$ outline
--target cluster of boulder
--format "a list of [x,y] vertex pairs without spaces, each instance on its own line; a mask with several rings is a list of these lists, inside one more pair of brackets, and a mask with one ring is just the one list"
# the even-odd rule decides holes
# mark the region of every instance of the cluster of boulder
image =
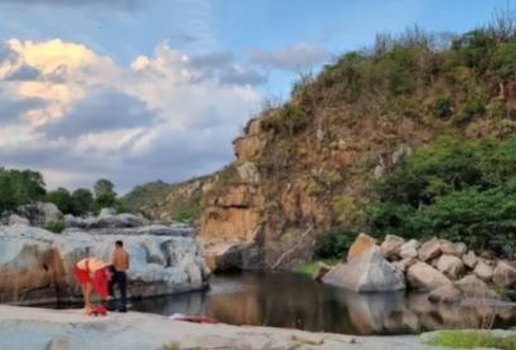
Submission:
[[357,292],[374,292],[393,291],[407,289],[429,292],[429,300],[436,302],[453,302],[469,298],[482,298],[495,299],[501,297],[489,287],[493,285],[508,288],[516,283],[516,265],[509,261],[496,259],[492,256],[478,256],[463,243],[456,243],[442,239],[434,238],[422,243],[414,239],[409,240],[393,235],[387,235],[384,241],[380,243],[375,239],[365,234],[359,234],[348,253],[347,263],[341,263],[330,269],[323,269],[319,276],[325,283],[345,288]]
[[[76,262],[85,257],[94,256],[109,263],[115,240],[122,240],[131,257],[131,264],[128,274],[128,293],[132,298],[151,297],[207,288],[210,272],[202,255],[202,250],[194,235],[194,229],[181,224],[163,224],[153,223],[132,214],[117,214],[111,209],[102,210],[98,216],[81,218],[60,215],[52,209],[53,204],[44,204],[37,203],[2,217],[4,225],[0,225],[0,302],[31,304],[75,301],[81,294],[73,276],[73,268]],[[53,233],[31,224],[45,225],[57,219],[65,220],[66,228],[61,234]]]

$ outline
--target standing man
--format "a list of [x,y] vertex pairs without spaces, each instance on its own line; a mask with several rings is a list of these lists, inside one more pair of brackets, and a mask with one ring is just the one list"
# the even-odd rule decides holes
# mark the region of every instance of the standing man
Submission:
[[117,240],[115,243],[115,247],[113,251],[112,258],[112,263],[114,267],[114,275],[109,286],[109,292],[114,298],[114,285],[116,284],[120,292],[121,299],[119,304],[118,311],[123,312],[127,312],[127,277],[126,272],[129,268],[129,260],[130,260],[128,252],[124,249],[122,240]]

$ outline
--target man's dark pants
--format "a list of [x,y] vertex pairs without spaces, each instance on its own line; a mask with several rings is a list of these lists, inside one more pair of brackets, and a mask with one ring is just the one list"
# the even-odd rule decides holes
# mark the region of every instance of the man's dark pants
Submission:
[[126,292],[127,286],[127,277],[125,271],[116,271],[111,280],[109,284],[109,294],[114,297],[114,285],[116,284],[120,292],[120,308],[125,309],[127,304],[127,296]]

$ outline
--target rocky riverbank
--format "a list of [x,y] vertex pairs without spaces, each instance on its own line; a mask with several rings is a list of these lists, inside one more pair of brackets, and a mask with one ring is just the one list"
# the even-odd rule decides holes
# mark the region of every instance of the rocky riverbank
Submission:
[[463,243],[434,238],[422,243],[414,239],[407,241],[400,237],[388,234],[382,243],[365,234],[360,234],[350,248],[346,263],[341,263],[332,268],[322,267],[318,276],[323,282],[357,292],[381,292],[408,289],[424,292],[430,292],[429,299],[434,302],[459,302],[467,298],[484,299],[504,299],[494,289],[512,288],[516,282],[516,265],[511,261],[500,258],[486,252],[478,256]]
[[50,310],[0,305],[0,349],[35,350],[84,350],[113,349],[138,350],[161,349],[165,350],[188,349],[298,349],[328,350],[333,349],[373,350],[388,349],[404,350],[417,349],[429,350],[436,348],[421,345],[417,336],[377,337],[361,337],[322,333],[312,333],[295,330],[244,326],[231,326],[223,324],[196,324],[171,320],[166,317],[130,312],[126,314],[112,313],[105,317],[85,317],[80,310]]
[[9,216],[10,225],[0,226],[0,302],[22,304],[49,303],[74,301],[81,297],[80,291],[73,278],[72,271],[76,262],[85,257],[94,256],[108,262],[115,240],[122,239],[131,257],[131,266],[128,272],[128,295],[134,298],[151,297],[207,288],[210,272],[203,259],[201,249],[194,236],[193,229],[179,225],[157,225],[130,214],[115,215],[115,213],[103,211],[98,217],[78,218],[66,217],[66,229],[61,233],[53,233],[39,227],[29,226],[34,222],[43,223],[49,221],[42,215],[36,220],[32,217],[28,218]]

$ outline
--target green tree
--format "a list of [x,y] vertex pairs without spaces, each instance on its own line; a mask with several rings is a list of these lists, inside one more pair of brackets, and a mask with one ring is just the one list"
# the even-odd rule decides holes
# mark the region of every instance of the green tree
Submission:
[[116,205],[117,199],[117,195],[114,190],[114,186],[112,182],[106,179],[100,179],[94,184],[95,202],[95,206],[97,210],[99,210],[105,207],[112,207]]
[[46,199],[47,201],[55,204],[61,212],[67,214],[74,213],[74,202],[72,197],[70,193],[67,189],[61,187],[56,190],[48,192]]
[[94,207],[94,198],[92,193],[89,189],[83,188],[78,188],[73,192],[72,197],[74,205],[74,214],[77,215],[87,214],[89,212],[93,211]]
[[45,186],[42,176],[39,172],[28,170],[20,170],[0,168],[0,212],[12,209],[20,205],[44,199],[46,193]]

